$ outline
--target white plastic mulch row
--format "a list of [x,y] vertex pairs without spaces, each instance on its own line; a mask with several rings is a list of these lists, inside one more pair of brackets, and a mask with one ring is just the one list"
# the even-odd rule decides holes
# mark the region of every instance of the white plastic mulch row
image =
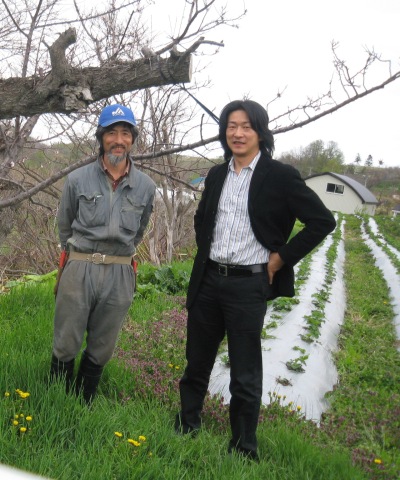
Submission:
[[[290,312],[283,316],[277,328],[266,331],[276,338],[262,340],[264,373],[263,380],[263,404],[269,404],[271,392],[281,396],[281,403],[295,409],[299,407],[306,418],[319,422],[322,413],[330,406],[324,395],[332,390],[337,381],[337,371],[331,355],[337,348],[337,339],[344,316],[346,300],[343,280],[345,255],[343,241],[339,242],[334,268],[336,275],[331,288],[329,301],[325,306],[325,320],[320,329],[320,336],[316,342],[309,344],[301,340],[300,334],[305,333],[306,322],[304,316],[309,315],[314,308],[312,294],[317,292],[322,286],[325,274],[326,252],[333,241],[330,235],[313,255],[310,275],[298,296],[299,304],[294,306]],[[387,255],[363,231],[363,239],[371,250],[375,260],[390,288],[395,316],[394,321],[397,335],[400,339],[400,278]],[[221,394],[227,403],[230,399],[229,386],[230,370],[219,357],[211,374],[210,389],[211,394]],[[302,373],[289,370],[285,363],[302,355],[298,350],[293,350],[294,346],[305,350],[305,355],[309,355]],[[265,320],[265,325],[270,322],[271,311],[268,311]],[[288,384],[283,386],[278,379]]]
[[[374,240],[368,236],[363,228],[362,235],[364,240],[371,250],[374,256],[376,266],[380,269],[389,289],[391,296],[391,302],[395,316],[394,317],[394,325],[397,338],[400,342],[400,275],[398,274],[389,257],[380,246],[376,244]],[[370,216],[369,220],[369,224],[372,232],[377,235],[380,235],[378,227],[374,219]],[[387,247],[398,257],[400,258],[400,252],[386,242]],[[381,241],[385,241],[384,240],[381,236]],[[400,352],[400,345],[398,349]]]

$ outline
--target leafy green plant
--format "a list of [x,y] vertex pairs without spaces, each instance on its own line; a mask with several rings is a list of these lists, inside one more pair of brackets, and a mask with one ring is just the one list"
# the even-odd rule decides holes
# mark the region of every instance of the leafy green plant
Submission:
[[298,346],[294,346],[293,349],[293,350],[298,351],[303,354],[307,353],[306,352],[306,350],[305,349]]
[[172,295],[184,295],[186,292],[188,287],[190,276],[190,272],[186,269],[179,269],[170,265],[166,265],[159,267],[154,267],[148,266],[145,268],[139,267],[137,279],[137,295],[141,295],[145,298],[152,294],[161,292]]
[[278,324],[275,320],[269,322],[263,327],[266,329],[268,329],[277,328]]
[[274,311],[284,311],[288,312],[292,310],[293,306],[299,303],[299,300],[296,298],[280,297],[273,301],[273,307]]
[[6,281],[0,290],[0,294],[2,293],[4,294],[9,292],[11,288],[23,287],[27,285],[43,283],[48,283],[56,280],[57,269],[51,272],[43,275],[36,275],[32,274],[24,275],[20,278],[16,280],[12,280]]
[[324,281],[322,286],[323,288],[312,294],[312,303],[315,307],[310,314],[304,315],[307,325],[305,334],[300,334],[300,338],[307,343],[311,343],[320,337],[320,328],[325,319],[324,313],[326,304],[329,300],[331,293],[331,285],[335,276],[334,265],[337,255],[338,244],[341,239],[341,227],[343,220],[343,215],[339,214],[336,228],[332,235],[333,240],[327,251],[326,256]]
[[294,359],[290,360],[285,363],[287,368],[290,370],[296,371],[297,372],[302,373],[305,371],[303,366],[306,364],[306,360],[308,359],[309,355],[302,355]]
[[223,364],[227,367],[230,367],[230,361],[229,356],[228,354],[224,354],[220,356],[220,359]]
[[266,328],[264,327],[261,332],[261,339],[265,340],[268,339],[272,339],[276,338],[275,336],[268,333]]
[[315,340],[315,333],[317,332],[314,333],[309,330],[306,334],[300,334],[300,339],[307,343],[313,343]]

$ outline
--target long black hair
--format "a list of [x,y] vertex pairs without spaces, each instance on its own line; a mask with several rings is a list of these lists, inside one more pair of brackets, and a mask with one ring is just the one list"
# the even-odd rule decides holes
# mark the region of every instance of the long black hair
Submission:
[[224,160],[229,161],[232,156],[232,152],[227,143],[226,134],[227,127],[229,116],[233,111],[242,110],[246,112],[249,118],[252,129],[257,132],[257,133],[260,138],[259,146],[261,151],[266,153],[271,157],[274,150],[274,140],[272,132],[268,128],[269,119],[266,109],[256,102],[251,100],[235,100],[226,105],[223,109],[220,115],[219,126],[219,139],[224,151]]

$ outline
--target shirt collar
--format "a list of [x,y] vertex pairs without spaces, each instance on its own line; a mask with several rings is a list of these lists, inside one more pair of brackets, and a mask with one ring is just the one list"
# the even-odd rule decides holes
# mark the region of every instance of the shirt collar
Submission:
[[[249,168],[254,171],[255,168],[261,155],[261,151],[260,150],[248,166],[243,168]],[[232,157],[229,163],[229,169],[232,171],[234,171],[234,157]]]

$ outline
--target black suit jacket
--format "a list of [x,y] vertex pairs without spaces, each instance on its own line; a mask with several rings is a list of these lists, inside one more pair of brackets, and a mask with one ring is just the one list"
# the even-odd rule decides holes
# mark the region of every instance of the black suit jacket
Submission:
[[[316,193],[307,186],[296,169],[273,159],[263,152],[253,173],[249,190],[248,210],[253,231],[258,241],[272,252],[278,252],[285,263],[283,267],[275,276],[267,300],[282,296],[294,297],[294,273],[293,266],[318,245],[335,227],[336,223],[332,214],[324,205]],[[194,225],[198,250],[195,258],[187,295],[187,309],[194,303],[203,276],[209,255],[219,200],[227,172],[229,161],[213,167],[207,175],[203,194],[194,218]],[[304,228],[296,235],[288,241],[297,218],[304,224]]]

